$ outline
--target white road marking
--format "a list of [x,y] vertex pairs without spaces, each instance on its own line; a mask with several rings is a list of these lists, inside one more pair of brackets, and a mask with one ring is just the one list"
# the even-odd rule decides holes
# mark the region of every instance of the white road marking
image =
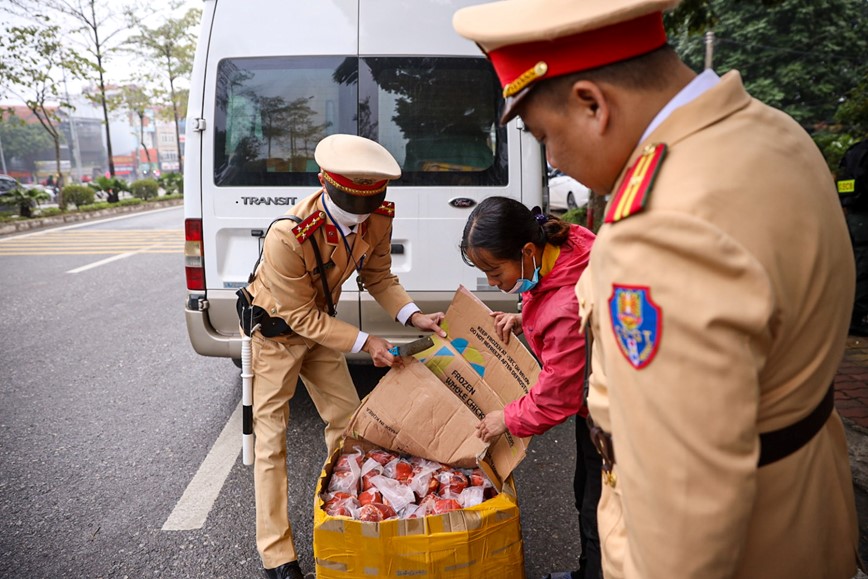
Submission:
[[65,273],[73,274],[78,273],[103,265],[114,261],[132,256],[140,252],[136,251],[137,252],[131,252],[115,255],[111,257],[77,268],[68,271]]
[[163,531],[193,530],[202,528],[241,450],[242,406],[240,402],[233,413],[172,512],[162,527]]
[[113,256],[87,265],[67,271],[66,273],[75,274],[124,258],[126,258],[141,253],[147,252],[157,246],[157,244],[153,244],[146,247],[138,249],[138,250]]

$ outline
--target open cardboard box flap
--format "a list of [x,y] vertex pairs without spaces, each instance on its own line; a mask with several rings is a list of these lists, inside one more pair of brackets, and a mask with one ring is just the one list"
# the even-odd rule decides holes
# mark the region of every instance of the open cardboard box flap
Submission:
[[397,451],[452,465],[467,467],[480,465],[498,488],[525,456],[530,439],[513,438],[507,431],[489,447],[476,436],[476,425],[489,412],[503,409],[505,405],[525,394],[537,380],[540,369],[535,359],[519,340],[514,338],[506,345],[498,338],[489,308],[462,286],[457,291],[442,324],[448,335],[446,340],[433,336],[435,345],[411,358],[405,358],[403,367],[392,368],[364,400],[347,427],[346,435]]

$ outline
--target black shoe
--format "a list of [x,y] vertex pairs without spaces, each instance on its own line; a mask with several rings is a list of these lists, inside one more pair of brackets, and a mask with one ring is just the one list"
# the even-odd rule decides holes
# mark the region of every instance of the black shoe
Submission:
[[264,569],[265,575],[270,579],[304,579],[304,576],[297,561],[291,561],[293,562],[286,563],[272,569]]

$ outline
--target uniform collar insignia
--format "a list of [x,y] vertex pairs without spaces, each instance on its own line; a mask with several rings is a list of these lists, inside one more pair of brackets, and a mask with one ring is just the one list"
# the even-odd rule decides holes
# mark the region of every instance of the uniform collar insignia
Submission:
[[647,146],[637,160],[627,171],[618,189],[609,203],[604,222],[609,223],[614,223],[641,212],[645,207],[658,171],[667,152],[667,144],[660,143]]
[[292,231],[299,243],[303,243],[307,239],[318,229],[325,223],[325,213],[321,211],[316,211],[316,212],[307,217],[292,229]]

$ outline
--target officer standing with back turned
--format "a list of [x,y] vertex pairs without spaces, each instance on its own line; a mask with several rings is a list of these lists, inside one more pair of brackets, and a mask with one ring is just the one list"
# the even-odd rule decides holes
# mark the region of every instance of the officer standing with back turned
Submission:
[[789,116],[754,99],[745,90],[739,73],[692,72],[667,44],[662,12],[675,6],[678,0],[509,0],[461,9],[454,18],[455,29],[485,50],[504,87],[506,121],[520,114],[526,129],[545,145],[549,162],[600,194],[611,195],[590,259],[577,288],[580,312],[593,340],[589,403],[596,446],[602,451],[605,473],[598,518],[605,578],[671,578],[848,579],[856,573],[858,532],[844,429],[835,409],[832,382],[843,355],[854,291],[853,255],[830,171],[808,134]]
[[395,362],[387,340],[368,334],[333,316],[343,283],[352,275],[396,321],[446,337],[439,325],[443,313],[422,314],[391,271],[391,234],[395,205],[385,201],[388,182],[401,176],[400,166],[385,148],[373,141],[353,135],[334,134],[323,139],[315,149],[315,159],[320,168],[321,190],[301,201],[269,228],[254,279],[248,288],[260,328],[252,333],[253,401],[253,428],[255,436],[254,472],[257,546],[268,578],[302,579],[287,511],[286,435],[290,401],[300,377],[325,424],[325,440],[330,454],[360,402],[343,353],[367,351],[376,366],[390,366]]

